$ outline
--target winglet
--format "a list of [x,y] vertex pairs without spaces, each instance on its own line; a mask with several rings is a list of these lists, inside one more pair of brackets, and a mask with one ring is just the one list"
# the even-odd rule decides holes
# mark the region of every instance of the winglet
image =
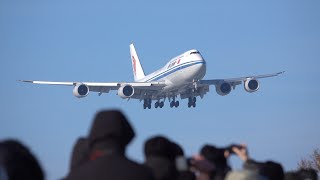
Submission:
[[134,79],[136,81],[137,81],[145,77],[145,75],[139,59],[134,46],[132,42],[130,45],[130,52],[132,64]]

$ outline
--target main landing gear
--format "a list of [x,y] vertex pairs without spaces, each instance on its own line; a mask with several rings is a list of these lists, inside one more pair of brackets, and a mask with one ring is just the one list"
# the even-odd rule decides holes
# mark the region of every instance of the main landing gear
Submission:
[[[196,97],[189,97],[188,100],[188,106],[189,108],[194,107],[196,107]],[[146,109],[151,109],[152,104],[152,100],[150,99],[144,99],[143,108]],[[164,101],[157,100],[154,104],[154,107],[157,108],[163,108],[164,104]],[[179,107],[179,101],[176,101],[174,97],[170,103],[170,106],[171,108],[176,107],[176,108]]]
[[146,109],[146,108],[151,109],[151,104],[152,100],[150,99],[144,99],[143,108]]
[[[151,109],[152,100],[150,99],[144,99],[143,108],[145,109],[149,108],[147,109]],[[158,108],[162,108],[164,106],[164,102],[162,101],[157,100],[159,101],[155,102],[154,107],[156,108],[160,107]]]
[[170,107],[173,108],[174,107],[178,107],[179,105],[179,101],[171,101],[170,103]]
[[164,102],[163,101],[159,102],[161,101],[157,101],[155,104],[155,108],[159,108],[157,107],[162,108],[164,106]]
[[189,108],[193,106],[194,107],[196,107],[196,97],[189,97],[188,100],[188,106]]
[[174,97],[173,99],[170,103],[170,106],[171,108],[176,107],[176,109],[179,105],[179,101],[176,101]]

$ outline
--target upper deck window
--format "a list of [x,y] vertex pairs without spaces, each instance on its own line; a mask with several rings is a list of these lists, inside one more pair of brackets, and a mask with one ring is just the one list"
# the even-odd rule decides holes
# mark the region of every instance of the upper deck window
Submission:
[[193,52],[191,52],[190,55],[193,54],[201,54],[197,51]]

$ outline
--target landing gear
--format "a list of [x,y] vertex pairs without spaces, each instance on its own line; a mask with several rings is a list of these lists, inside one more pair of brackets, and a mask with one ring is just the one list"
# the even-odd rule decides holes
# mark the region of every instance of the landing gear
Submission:
[[178,107],[179,105],[179,101],[171,101],[170,103],[170,107],[173,108],[174,107]]
[[189,109],[191,107],[196,107],[196,97],[189,97],[188,100],[188,105]]
[[151,105],[152,101],[151,99],[144,99],[143,108],[146,109],[146,108],[151,109]]
[[174,97],[173,99],[170,103],[170,106],[171,108],[176,107],[176,109],[179,105],[179,101],[176,101]]
[[155,108],[159,108],[157,107],[162,108],[164,106],[164,102],[163,101],[159,102],[161,101],[157,101],[155,104]]
[[[145,109],[149,108],[147,109],[151,109],[152,101],[151,99],[144,99],[143,108]],[[158,108],[163,108],[164,104],[164,102],[162,101],[157,100],[159,101],[155,102],[154,107],[156,108],[160,107]]]

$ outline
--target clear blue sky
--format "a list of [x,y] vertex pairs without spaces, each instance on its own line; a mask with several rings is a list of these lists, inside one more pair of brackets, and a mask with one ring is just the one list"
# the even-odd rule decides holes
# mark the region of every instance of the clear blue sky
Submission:
[[[29,146],[39,159],[45,170],[47,179],[52,180],[62,177],[67,173],[71,149],[76,138],[87,134],[95,112],[102,109],[118,108],[124,111],[137,132],[137,136],[128,148],[127,154],[138,161],[143,161],[142,147],[145,140],[152,135],[162,134],[182,144],[188,155],[195,154],[204,143],[209,143],[222,146],[235,142],[244,142],[248,144],[251,157],[261,161],[270,159],[281,162],[286,170],[294,169],[301,158],[306,156],[315,148],[320,146],[319,136],[320,79],[320,0],[288,0],[280,1],[276,0],[262,1],[251,0],[207,1],[160,1],[156,2],[138,1],[40,1],[13,1],[5,0],[0,2],[0,70],[2,82],[0,90],[0,139],[17,138]],[[243,87],[239,86],[227,96],[223,97],[216,94],[214,86],[204,99],[198,100],[196,109],[188,109],[186,101],[181,101],[178,109],[170,109],[167,102],[164,109],[143,110],[140,102],[123,100],[113,92],[99,96],[93,92],[86,98],[78,99],[73,96],[71,87],[36,85],[17,82],[18,79],[48,80],[57,81],[103,81],[108,82],[133,80],[128,45],[134,42],[145,71],[149,73],[164,65],[169,59],[189,49],[198,49],[207,61],[207,79],[233,77],[276,72],[286,70],[285,74],[278,77],[261,80],[261,87],[259,91],[251,94],[244,91]],[[230,163],[236,168],[241,168],[241,162],[233,156]]]

